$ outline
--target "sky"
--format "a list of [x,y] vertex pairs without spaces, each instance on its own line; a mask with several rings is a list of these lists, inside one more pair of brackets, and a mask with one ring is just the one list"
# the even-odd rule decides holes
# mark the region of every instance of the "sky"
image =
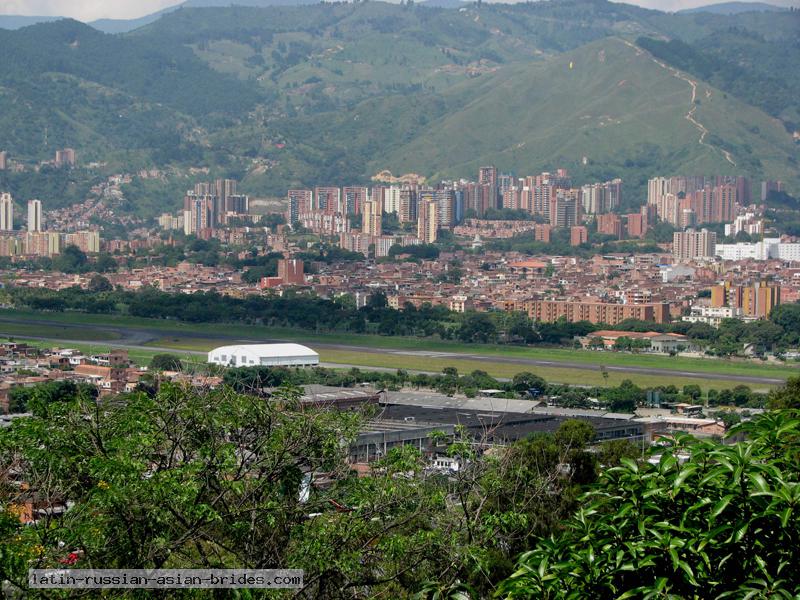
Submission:
[[101,18],[113,18],[124,19],[137,18],[180,3],[180,0],[0,0],[0,14],[15,15],[48,16],[62,16],[74,18],[83,21],[89,21]]
[[[180,2],[180,0],[0,0],[0,14],[44,16],[64,16],[86,21],[102,18],[111,18],[126,19],[140,17]],[[716,3],[725,0],[625,0],[633,4],[666,11],[673,11]],[[800,0],[765,0],[771,4],[786,6],[800,6]]]

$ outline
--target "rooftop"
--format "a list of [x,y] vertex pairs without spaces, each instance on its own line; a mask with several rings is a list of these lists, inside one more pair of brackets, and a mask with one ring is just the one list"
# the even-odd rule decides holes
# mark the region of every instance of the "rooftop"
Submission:
[[249,344],[231,345],[218,347],[212,350],[211,353],[224,352],[233,354],[238,353],[249,353],[261,356],[282,357],[296,357],[319,356],[316,352],[305,346],[293,343],[279,343],[277,344]]

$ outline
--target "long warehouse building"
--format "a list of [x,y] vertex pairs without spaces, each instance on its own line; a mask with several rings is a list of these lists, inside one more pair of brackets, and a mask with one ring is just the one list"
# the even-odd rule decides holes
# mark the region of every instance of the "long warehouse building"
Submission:
[[289,343],[284,344],[268,344],[234,345],[219,347],[208,353],[208,363],[234,367],[251,366],[269,366],[302,367],[319,365],[319,354],[304,345]]

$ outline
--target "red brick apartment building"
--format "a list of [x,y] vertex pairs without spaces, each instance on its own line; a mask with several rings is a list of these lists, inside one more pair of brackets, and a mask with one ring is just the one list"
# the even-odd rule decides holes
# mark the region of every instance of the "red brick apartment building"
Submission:
[[669,304],[663,303],[633,304],[618,304],[594,302],[530,300],[523,302],[502,302],[502,308],[507,311],[516,310],[526,312],[530,318],[542,322],[555,322],[562,318],[569,322],[588,321],[592,323],[602,323],[614,325],[626,320],[631,319],[661,323],[668,322],[670,315]]

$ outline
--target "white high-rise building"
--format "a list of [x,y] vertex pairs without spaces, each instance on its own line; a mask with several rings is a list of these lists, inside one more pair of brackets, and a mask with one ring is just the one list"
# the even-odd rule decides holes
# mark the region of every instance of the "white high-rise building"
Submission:
[[29,200],[27,205],[28,215],[27,227],[29,232],[39,232],[43,230],[42,211],[42,204],[39,199]]
[[401,188],[398,186],[391,186],[385,191],[383,211],[387,213],[391,213],[398,214],[400,209],[400,204]]
[[761,241],[753,243],[718,244],[715,249],[716,255],[725,260],[735,261],[744,260],[781,260],[789,262],[795,262],[800,261],[800,243],[782,242],[780,238],[765,238]]
[[0,193],[0,231],[9,231],[13,230],[13,201],[10,193],[5,193]]
[[587,214],[596,214],[601,213],[602,199],[603,189],[600,183],[582,185],[581,192],[583,211]]

